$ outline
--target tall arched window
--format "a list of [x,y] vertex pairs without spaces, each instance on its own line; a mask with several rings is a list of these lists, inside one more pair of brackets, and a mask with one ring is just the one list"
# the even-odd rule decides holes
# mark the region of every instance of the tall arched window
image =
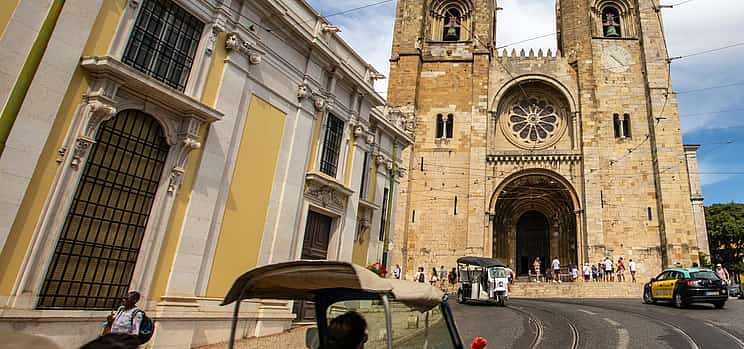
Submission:
[[444,26],[442,38],[443,41],[460,41],[461,27],[461,16],[460,11],[455,8],[448,8],[444,15]]
[[621,18],[620,13],[618,9],[612,6],[608,6],[603,9],[602,14],[602,20],[603,36],[609,38],[618,37],[622,37],[622,33]]
[[124,111],[101,125],[83,171],[39,295],[38,308],[97,309],[109,310],[119,304],[121,296],[128,291],[154,200],[169,150],[162,127],[154,118],[140,111]]

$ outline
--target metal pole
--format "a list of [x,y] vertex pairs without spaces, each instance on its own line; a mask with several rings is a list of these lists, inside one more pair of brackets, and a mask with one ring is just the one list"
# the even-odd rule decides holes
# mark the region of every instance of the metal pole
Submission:
[[236,300],[234,310],[231,329],[228,346],[228,349],[233,349],[235,340],[236,333],[238,322],[238,318],[240,306],[243,296],[243,292],[241,292],[240,297]]
[[387,348],[392,349],[393,347],[392,319],[390,302],[387,295],[383,294],[382,299],[385,310],[386,325],[387,335]]

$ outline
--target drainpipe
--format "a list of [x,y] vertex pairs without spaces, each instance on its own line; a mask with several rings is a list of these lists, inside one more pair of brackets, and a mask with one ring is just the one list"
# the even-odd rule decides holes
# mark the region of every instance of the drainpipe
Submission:
[[65,0],[55,0],[52,4],[48,14],[41,26],[37,37],[33,44],[16,82],[9,96],[8,101],[0,117],[0,156],[3,152],[8,138],[21,107],[40,64],[65,2]]
[[394,141],[393,144],[392,160],[393,164],[392,168],[389,172],[389,185],[390,189],[388,192],[388,207],[386,208],[387,212],[383,212],[386,216],[386,221],[384,237],[382,264],[387,268],[388,264],[389,245],[390,235],[391,219],[393,202],[395,179],[394,174],[398,167],[396,158],[397,154],[397,142]]

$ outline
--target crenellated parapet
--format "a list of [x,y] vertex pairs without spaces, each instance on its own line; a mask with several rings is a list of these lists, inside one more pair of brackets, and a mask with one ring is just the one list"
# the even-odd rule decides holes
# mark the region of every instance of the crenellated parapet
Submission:
[[515,48],[509,52],[504,48],[497,57],[498,60],[503,63],[510,62],[539,61],[549,62],[550,61],[559,61],[564,59],[560,50],[556,50],[555,52],[550,49],[546,51],[539,49],[536,53],[533,48],[527,52],[522,48],[518,53]]

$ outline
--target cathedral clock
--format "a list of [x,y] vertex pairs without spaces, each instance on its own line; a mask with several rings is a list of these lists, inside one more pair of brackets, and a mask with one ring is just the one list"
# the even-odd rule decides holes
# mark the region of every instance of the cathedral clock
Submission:
[[616,45],[612,45],[605,48],[602,53],[602,62],[605,68],[615,73],[621,73],[627,71],[629,67],[632,63],[632,58],[630,54],[626,49]]

